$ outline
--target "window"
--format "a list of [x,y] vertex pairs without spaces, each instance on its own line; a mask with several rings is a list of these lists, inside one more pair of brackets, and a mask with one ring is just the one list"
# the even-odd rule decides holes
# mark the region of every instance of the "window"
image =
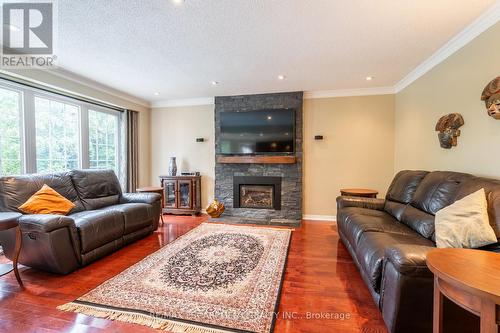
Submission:
[[106,169],[113,169],[117,175],[119,179],[123,179],[119,161],[123,150],[121,143],[121,112],[112,109],[49,93],[36,89],[0,80],[0,176],[27,173],[42,173],[63,171],[79,168]]
[[117,115],[99,111],[89,110],[89,156],[90,168],[95,169],[113,169],[116,173],[118,164],[117,158],[118,148],[118,131],[119,119]]
[[0,88],[0,172],[0,176],[4,175],[21,174],[23,170],[21,148],[21,108],[20,104],[21,98],[21,93],[11,90]]
[[77,106],[45,98],[35,97],[35,117],[36,139],[36,166],[37,172],[52,172],[69,170],[78,168],[80,164],[79,153],[79,126],[78,122],[79,110]]

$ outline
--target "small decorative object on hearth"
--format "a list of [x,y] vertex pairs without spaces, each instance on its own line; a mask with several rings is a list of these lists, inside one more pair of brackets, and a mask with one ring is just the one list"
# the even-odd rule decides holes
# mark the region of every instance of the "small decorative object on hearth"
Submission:
[[489,116],[493,117],[495,119],[500,119],[500,75],[488,83],[488,84],[484,89],[481,96],[481,100],[485,101],[486,106],[487,110]]
[[215,199],[214,200],[206,209],[207,214],[211,216],[213,218],[217,218],[221,216],[225,209],[225,208],[224,204]]
[[177,168],[176,161],[176,157],[170,157],[168,171],[168,175],[171,176],[176,176],[177,174]]
[[439,131],[438,136],[441,148],[449,149],[457,145],[457,139],[461,132],[459,128],[464,124],[464,120],[461,114],[456,113],[452,113],[441,117],[438,121],[435,128],[436,131]]

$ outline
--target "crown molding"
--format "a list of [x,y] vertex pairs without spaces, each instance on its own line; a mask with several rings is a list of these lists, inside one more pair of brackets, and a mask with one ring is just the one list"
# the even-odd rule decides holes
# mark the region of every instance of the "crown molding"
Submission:
[[144,100],[123,92],[102,84],[69,71],[63,69],[59,67],[59,68],[50,70],[47,72],[53,75],[76,83],[85,86],[102,92],[107,94],[127,101],[147,108],[152,107],[148,101]]
[[[365,96],[372,95],[379,95],[394,94],[394,87],[375,87],[373,88],[349,89],[321,91],[314,91],[304,92],[304,99],[328,98],[333,97]],[[159,101],[151,103],[151,108],[178,107],[187,106],[210,105],[215,105],[215,97],[202,97],[200,98],[172,99]]]
[[500,21],[500,0],[499,0],[480,16],[464,29],[456,35],[427,59],[408,74],[394,86],[395,93],[398,93],[439,64],[470,42],[482,33],[498,22]]
[[151,108],[176,107],[187,106],[213,105],[215,104],[215,97],[201,97],[199,98],[174,99],[158,101],[151,103]]
[[304,92],[304,99],[316,99],[321,98],[342,97],[359,96],[380,95],[395,94],[394,87],[373,87],[369,88],[349,89],[330,90],[318,91],[308,91]]

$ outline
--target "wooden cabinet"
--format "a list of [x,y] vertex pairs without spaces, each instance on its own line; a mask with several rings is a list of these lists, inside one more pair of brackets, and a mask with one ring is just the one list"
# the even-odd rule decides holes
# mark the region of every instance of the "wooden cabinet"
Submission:
[[160,176],[161,183],[164,193],[164,204],[163,213],[180,214],[190,214],[195,215],[201,212],[201,176]]

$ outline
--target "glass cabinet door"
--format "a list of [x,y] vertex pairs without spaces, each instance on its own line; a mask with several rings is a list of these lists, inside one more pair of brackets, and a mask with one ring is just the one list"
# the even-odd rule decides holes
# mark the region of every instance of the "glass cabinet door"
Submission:
[[179,190],[179,194],[178,192],[179,197],[178,208],[192,209],[191,196],[191,181],[189,180],[179,180],[178,182]]
[[164,195],[165,207],[168,208],[176,208],[176,182],[175,180],[171,181],[166,180],[168,181],[164,181],[163,185],[164,189]]

